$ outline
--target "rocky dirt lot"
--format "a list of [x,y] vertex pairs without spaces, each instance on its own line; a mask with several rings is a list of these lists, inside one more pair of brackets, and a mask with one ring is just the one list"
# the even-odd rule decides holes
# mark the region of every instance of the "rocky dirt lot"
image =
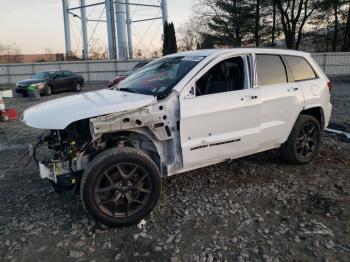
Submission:
[[[0,261],[196,261],[350,261],[350,143],[343,138],[329,134],[324,135],[319,156],[310,164],[303,166],[288,165],[281,161],[276,150],[197,170],[163,180],[163,193],[158,205],[141,229],[136,226],[124,228],[109,228],[93,221],[83,210],[77,197],[70,201],[55,193],[48,182],[40,179],[36,166],[32,163],[22,171],[16,161],[25,151],[25,144],[34,140],[41,132],[27,127],[17,120],[0,125]],[[350,80],[336,80],[332,99],[335,107],[332,120],[345,126],[350,126]],[[27,108],[37,103],[25,98],[6,99],[7,106],[15,106],[20,113]],[[43,101],[71,94],[69,92],[42,98]],[[100,85],[88,86],[84,91],[104,87]]]

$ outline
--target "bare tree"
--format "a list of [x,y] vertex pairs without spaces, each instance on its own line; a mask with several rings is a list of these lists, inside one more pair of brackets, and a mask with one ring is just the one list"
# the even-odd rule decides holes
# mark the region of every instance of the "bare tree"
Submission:
[[344,32],[344,38],[342,47],[342,51],[350,51],[350,0],[348,2],[348,10],[346,20],[346,24]]
[[304,27],[307,21],[308,21],[319,5],[319,0],[276,0],[276,4],[279,11],[281,15],[281,21],[285,38],[287,48],[292,49],[298,49],[300,44]]
[[104,46],[101,44],[99,39],[92,38],[91,40],[90,38],[89,49],[89,59],[94,60],[103,60],[108,59],[108,48],[105,46]]
[[143,58],[143,54],[141,49],[137,49],[136,52],[134,52],[137,59],[139,59]]
[[21,50],[16,43],[12,42],[11,42],[6,45],[1,45],[0,43],[0,63],[21,63],[23,60],[23,58]]
[[185,23],[178,29],[179,43],[179,50],[182,51],[190,51],[196,49],[197,44],[199,39],[199,34],[194,25],[194,21],[190,20]]

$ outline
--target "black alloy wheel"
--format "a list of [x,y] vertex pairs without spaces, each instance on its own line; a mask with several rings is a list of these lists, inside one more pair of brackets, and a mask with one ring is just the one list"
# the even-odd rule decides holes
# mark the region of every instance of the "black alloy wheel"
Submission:
[[82,202],[86,210],[96,219],[105,224],[112,226],[122,226],[135,224],[151,212],[155,206],[160,196],[161,188],[161,182],[159,170],[157,166],[150,157],[143,152],[132,148],[113,148],[105,151],[94,158],[88,166],[83,175],[81,185],[81,196]]
[[97,205],[102,212],[109,216],[120,217],[125,218],[133,215],[141,210],[149,200],[152,189],[152,183],[149,174],[141,167],[132,163],[120,163],[105,170],[102,175],[100,175],[95,185],[95,197]]
[[287,141],[281,146],[280,150],[282,158],[289,163],[294,164],[304,164],[308,163],[313,160],[318,153],[321,142],[321,129],[320,124],[317,119],[312,116],[308,115],[300,115],[297,120],[289,136]]
[[304,158],[307,159],[314,154],[315,150],[316,150],[319,143],[319,133],[317,128],[314,122],[309,121],[309,122],[304,123],[304,124],[300,129],[295,145],[295,149],[300,158]]

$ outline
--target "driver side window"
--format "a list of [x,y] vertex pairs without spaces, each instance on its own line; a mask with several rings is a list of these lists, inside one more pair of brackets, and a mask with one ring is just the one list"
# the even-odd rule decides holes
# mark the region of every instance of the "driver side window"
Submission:
[[242,57],[235,57],[220,62],[213,67],[198,80],[196,84],[196,96],[200,96],[213,94],[227,92],[235,91],[244,89],[245,82],[244,67],[244,62]]
[[58,79],[65,77],[63,76],[63,72],[61,71],[57,71],[55,75],[55,78]]

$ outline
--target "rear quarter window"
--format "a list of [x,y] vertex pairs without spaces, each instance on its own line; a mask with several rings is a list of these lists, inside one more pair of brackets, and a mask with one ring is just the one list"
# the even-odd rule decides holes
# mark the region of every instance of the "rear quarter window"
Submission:
[[317,76],[315,72],[311,66],[307,61],[306,59],[302,57],[292,56],[284,56],[292,72],[295,81],[311,80],[317,78]]
[[257,67],[257,71],[258,83],[260,86],[287,83],[287,78],[286,69],[284,64],[280,56],[278,55],[261,54],[257,54],[256,57]]

